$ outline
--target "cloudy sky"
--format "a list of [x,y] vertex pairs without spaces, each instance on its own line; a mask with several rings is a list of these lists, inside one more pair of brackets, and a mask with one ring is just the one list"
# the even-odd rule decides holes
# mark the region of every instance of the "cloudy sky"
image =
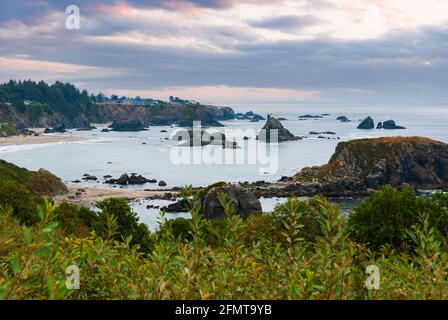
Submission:
[[[122,95],[151,97],[165,99],[171,94],[210,103],[228,104],[237,103],[386,103],[394,104],[448,102],[448,0],[175,0],[120,1],[90,0],[0,0],[0,82],[12,79],[54,80],[69,81],[92,92],[116,93]],[[77,5],[81,11],[80,30],[67,30],[65,9],[69,5]]]

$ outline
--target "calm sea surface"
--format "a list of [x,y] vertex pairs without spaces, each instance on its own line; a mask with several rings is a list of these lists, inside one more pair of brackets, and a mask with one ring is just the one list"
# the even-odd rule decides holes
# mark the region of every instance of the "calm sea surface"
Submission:
[[[165,139],[177,128],[165,127],[151,127],[149,131],[139,132],[118,132],[100,133],[101,128],[86,132],[72,132],[64,134],[70,136],[83,136],[91,139],[77,142],[52,143],[39,145],[7,146],[0,147],[0,158],[31,170],[45,168],[56,174],[66,182],[79,179],[86,173],[97,176],[100,182],[89,182],[85,184],[107,187],[103,182],[103,175],[119,176],[123,173],[137,173],[149,178],[167,181],[167,188],[186,185],[203,186],[219,181],[237,182],[242,181],[277,181],[280,177],[291,175],[307,166],[321,165],[327,162],[334,151],[338,142],[361,138],[369,138],[385,136],[423,136],[448,143],[448,107],[367,106],[345,106],[336,105],[326,106],[280,105],[234,106],[235,111],[247,111],[251,110],[264,116],[270,113],[278,117],[284,117],[283,125],[295,135],[308,137],[303,140],[282,143],[278,145],[278,153],[273,160],[278,168],[272,175],[260,163],[224,164],[177,164],[173,161],[172,150],[174,142]],[[235,120],[223,122],[227,126],[217,130],[240,129],[248,131],[237,134],[237,142],[242,148],[237,150],[229,149],[223,150],[217,146],[208,146],[204,148],[208,153],[224,152],[223,157],[230,156],[236,157],[256,153],[256,149],[245,147],[244,135],[249,135],[252,142],[257,131],[264,125],[264,121],[255,123]],[[371,115],[376,122],[392,119],[399,125],[405,126],[407,130],[356,130],[359,120]],[[310,131],[333,131],[337,135],[328,137],[340,139],[319,139],[315,136],[309,135]],[[326,113],[331,114],[322,119],[299,121],[297,116],[307,114],[317,115]],[[335,119],[343,114],[353,121],[343,124]],[[133,186],[133,188],[159,188],[155,183],[141,186]],[[151,224],[148,219],[142,219]],[[169,131],[164,134],[161,130]]]

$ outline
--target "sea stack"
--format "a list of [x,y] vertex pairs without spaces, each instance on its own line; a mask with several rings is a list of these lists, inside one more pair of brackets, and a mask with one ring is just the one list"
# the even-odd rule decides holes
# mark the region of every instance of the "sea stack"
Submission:
[[359,125],[357,128],[358,129],[374,129],[375,126],[374,123],[373,119],[369,116],[363,120]]
[[266,123],[260,131],[259,135],[257,137],[258,140],[263,141],[269,143],[271,142],[271,133],[273,138],[275,133],[270,131],[273,130],[277,130],[278,142],[301,140],[301,138],[293,135],[290,131],[283,127],[283,126],[279,120],[269,115],[268,115]]

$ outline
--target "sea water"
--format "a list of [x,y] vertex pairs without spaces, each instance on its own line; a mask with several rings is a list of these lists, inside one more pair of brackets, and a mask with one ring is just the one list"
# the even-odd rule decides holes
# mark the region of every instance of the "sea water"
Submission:
[[[448,107],[440,106],[427,107],[417,106],[383,106],[297,105],[241,105],[234,108],[238,111],[253,111],[265,116],[269,113],[275,116],[287,118],[281,123],[295,135],[307,137],[303,140],[286,142],[278,144],[278,169],[272,174],[260,169],[260,164],[179,164],[173,163],[171,151],[176,142],[167,139],[178,128],[168,127],[151,127],[149,131],[135,132],[100,132],[103,127],[90,131],[73,131],[61,135],[68,136],[79,136],[89,138],[81,141],[15,146],[0,146],[0,158],[31,170],[45,168],[60,177],[65,183],[81,179],[83,174],[95,175],[100,179],[95,182],[82,182],[81,184],[109,187],[104,181],[103,175],[111,175],[116,178],[123,173],[138,173],[149,179],[165,180],[167,187],[158,187],[156,183],[137,186],[127,186],[127,188],[146,189],[164,189],[186,185],[205,186],[219,181],[234,182],[275,181],[284,176],[290,176],[305,167],[326,164],[340,141],[387,136],[422,136],[448,143]],[[370,115],[376,122],[392,119],[399,125],[406,126],[407,130],[361,130],[356,128],[361,120]],[[216,130],[237,129],[251,129],[255,132],[263,127],[265,121],[255,122],[232,120],[222,122],[227,126]],[[327,113],[331,115],[315,120],[298,121],[298,116],[306,114],[319,115]],[[322,132],[331,131],[337,135],[327,135],[332,139],[319,139],[317,135],[309,135],[310,131]],[[336,117],[346,115],[352,122],[343,123],[336,120]],[[235,150],[231,149],[219,150],[225,152],[248,152],[245,148]],[[244,146],[243,136],[237,136],[238,146]],[[207,146],[206,148],[222,148],[218,146]],[[155,223],[151,220],[147,220],[151,224]],[[254,134],[250,139],[256,139]]]

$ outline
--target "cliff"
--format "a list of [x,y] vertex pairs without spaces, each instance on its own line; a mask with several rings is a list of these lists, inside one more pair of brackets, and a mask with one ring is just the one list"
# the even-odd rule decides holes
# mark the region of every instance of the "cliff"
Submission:
[[233,109],[226,107],[219,107],[204,105],[181,105],[165,103],[156,105],[146,106],[125,105],[107,104],[98,106],[101,117],[110,121],[115,121],[119,122],[133,120],[137,120],[141,121],[146,125],[153,126],[177,124],[181,126],[192,126],[193,121],[201,121],[202,126],[223,126],[217,121],[234,119],[235,115]]
[[91,123],[100,122],[123,122],[135,120],[141,121],[144,126],[153,125],[166,125],[177,124],[181,126],[191,126],[194,120],[201,121],[203,126],[222,126],[219,121],[224,120],[235,119],[235,112],[230,107],[218,107],[194,103],[184,100],[179,103],[175,101],[166,102],[153,100],[150,104],[145,105],[135,104],[100,103],[95,96],[89,95],[87,91],[78,89],[72,84],[59,82],[49,85],[42,81],[38,83],[31,81],[12,81],[0,85],[0,123],[6,123],[21,130],[30,127],[50,127],[61,126],[68,129],[73,128],[87,130],[91,129]]
[[426,138],[416,137],[388,137],[383,138],[354,140],[338,144],[334,153],[327,165],[305,168],[291,178],[283,178],[280,182],[273,184],[264,184],[252,185],[252,189],[256,189],[258,196],[305,196],[319,194],[338,197],[343,196],[360,196],[368,194],[372,190],[376,190],[387,183],[397,187],[407,184],[419,189],[448,189],[448,144]]

